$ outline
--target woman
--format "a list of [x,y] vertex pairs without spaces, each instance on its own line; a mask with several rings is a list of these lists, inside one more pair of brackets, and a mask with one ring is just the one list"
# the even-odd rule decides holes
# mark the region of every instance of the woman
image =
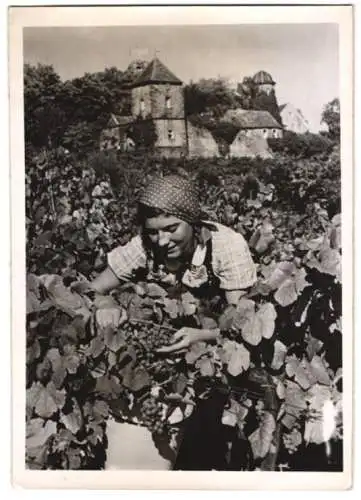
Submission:
[[[181,291],[187,290],[201,298],[214,294],[223,295],[226,304],[237,304],[240,298],[256,280],[256,269],[251,257],[248,246],[242,235],[220,224],[203,221],[197,191],[191,182],[177,174],[153,179],[140,196],[138,213],[139,233],[124,246],[120,246],[111,251],[108,256],[108,267],[90,284],[95,291],[103,294],[115,288],[123,282],[136,280],[140,271],[148,279],[172,286],[178,286]],[[122,457],[126,455],[124,449],[125,441],[129,441],[129,449],[134,453],[134,468],[168,469],[175,465],[162,460],[151,443],[147,442],[145,430],[111,422],[108,429],[108,437],[107,468],[125,468],[125,464],[120,463],[121,457],[116,455],[121,441]],[[165,346],[158,351],[170,353],[178,352],[188,348],[193,343],[199,341],[214,341],[219,333],[219,329],[203,329],[184,327],[175,333],[173,341],[169,346]],[[121,309],[106,300],[102,303],[98,303],[97,320],[101,326],[113,325],[117,326],[123,317]],[[183,465],[188,461],[187,456],[195,456],[187,443],[183,449]],[[136,450],[136,432],[140,439]],[[146,464],[138,462],[146,457]],[[204,465],[198,464],[200,468],[208,468]],[[193,428],[200,429],[194,423]],[[189,468],[196,468],[193,463]],[[131,463],[127,468],[132,468]]]

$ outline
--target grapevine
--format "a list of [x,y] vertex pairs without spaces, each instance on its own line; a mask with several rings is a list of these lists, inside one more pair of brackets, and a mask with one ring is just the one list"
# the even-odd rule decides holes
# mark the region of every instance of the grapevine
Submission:
[[[337,189],[324,182],[329,172],[337,169],[337,159],[298,161],[296,168],[305,179],[312,177],[313,188],[301,196],[306,208],[303,212],[292,206],[287,185],[293,175],[282,157],[269,166],[279,177],[284,176],[287,184],[272,185],[272,177],[259,167],[260,190],[254,199],[245,199],[241,196],[243,179],[238,165],[229,161],[228,165],[214,165],[224,182],[218,185],[201,173],[202,160],[190,160],[187,166],[200,186],[200,197],[206,217],[232,227],[247,238],[258,269],[258,281],[236,307],[221,309],[216,301],[201,304],[187,296],[169,300],[167,290],[151,289],[140,281],[142,289],[125,286],[113,292],[111,299],[127,313],[127,319],[115,330],[98,328],[95,321],[96,297],[74,291],[73,284],[92,278],[106,265],[106,252],[134,236],[135,195],[156,169],[155,159],[126,159],[134,164],[133,185],[113,186],[106,172],[100,175],[71,157],[48,151],[45,158],[36,158],[27,167],[27,389],[26,406],[27,428],[26,467],[37,469],[102,469],[106,462],[106,419],[113,417],[147,427],[152,433],[167,439],[191,417],[199,401],[218,390],[226,399],[221,425],[235,431],[229,456],[235,458],[240,435],[248,444],[253,458],[247,462],[249,468],[302,470],[302,458],[312,449],[322,450],[324,471],[332,461],[337,470],[342,470],[342,457],[334,455],[342,443],[342,339],[340,215],[332,212],[327,203],[329,192],[333,197]],[[215,344],[196,343],[184,354],[168,356],[157,353],[157,348],[170,344],[179,325],[190,324],[199,327],[210,322],[220,327],[221,335]],[[334,426],[326,437],[322,430],[322,413],[327,406],[334,414]],[[164,165],[164,171],[171,171],[174,166],[171,160]],[[229,459],[228,468],[241,466]],[[51,181],[52,197],[48,188]]]

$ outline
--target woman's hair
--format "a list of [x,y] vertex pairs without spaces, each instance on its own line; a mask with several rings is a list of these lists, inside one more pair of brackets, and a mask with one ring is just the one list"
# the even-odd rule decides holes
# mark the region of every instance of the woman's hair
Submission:
[[160,216],[160,215],[164,215],[166,216],[170,214],[165,213],[164,210],[155,207],[151,207],[139,202],[136,217],[136,223],[142,230],[144,227],[145,223],[147,219]]

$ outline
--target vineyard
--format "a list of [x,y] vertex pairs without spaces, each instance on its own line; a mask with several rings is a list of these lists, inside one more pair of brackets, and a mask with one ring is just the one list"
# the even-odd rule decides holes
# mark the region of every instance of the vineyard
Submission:
[[[340,184],[339,149],[336,145],[332,152],[309,158],[291,158],[278,152],[273,159],[160,160],[156,158],[94,153],[89,159],[78,159],[62,149],[47,150],[27,158],[26,173],[27,291],[27,329],[26,466],[32,469],[94,470],[104,468],[107,450],[106,421],[110,415],[148,427],[161,450],[171,451],[175,436],[185,426],[200,403],[216,392],[223,400],[223,410],[219,417],[219,433],[222,437],[217,463],[220,470],[313,470],[342,471],[342,310]],[[181,294],[152,282],[125,283],[107,296],[94,295],[86,284],[105,268],[107,253],[119,244],[125,244],[135,233],[136,195],[153,174],[186,170],[198,185],[205,218],[233,228],[247,239],[256,265],[258,280],[236,306],[226,307],[220,295],[203,300],[189,292]],[[182,326],[221,329],[218,341],[211,344],[197,342],[186,352],[177,355],[157,353],[157,348],[169,343],[171,335]],[[95,320],[95,310],[116,304],[124,308],[123,322],[117,330],[99,328]]]

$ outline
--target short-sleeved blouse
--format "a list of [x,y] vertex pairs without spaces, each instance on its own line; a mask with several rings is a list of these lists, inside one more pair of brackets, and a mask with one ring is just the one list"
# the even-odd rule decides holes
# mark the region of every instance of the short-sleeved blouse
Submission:
[[[224,290],[235,290],[248,288],[254,284],[256,280],[256,267],[252,259],[248,245],[243,236],[232,229],[221,224],[212,222],[216,230],[211,230],[211,262],[213,274],[219,279],[219,287]],[[108,255],[108,264],[116,276],[122,281],[131,281],[134,275],[139,269],[147,267],[147,256],[144,249],[141,236],[134,236],[126,245],[116,247]]]

